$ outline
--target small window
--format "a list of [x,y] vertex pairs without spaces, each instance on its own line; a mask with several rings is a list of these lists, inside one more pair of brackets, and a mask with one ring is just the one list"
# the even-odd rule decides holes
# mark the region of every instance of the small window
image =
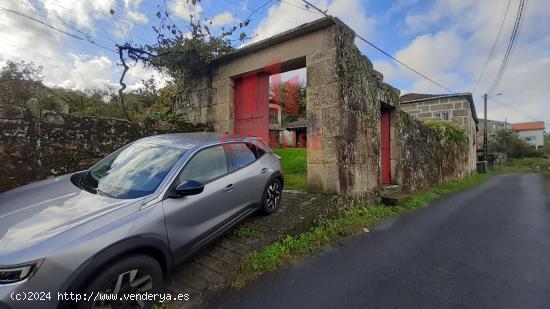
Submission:
[[178,184],[186,180],[194,180],[205,183],[211,180],[227,173],[228,171],[226,158],[224,150],[222,146],[217,146],[202,150],[193,157],[186,165],[178,178]]
[[251,148],[243,143],[231,143],[226,145],[226,151],[228,152],[231,159],[231,164],[232,170],[236,170],[249,164],[255,161],[257,156]]
[[434,117],[442,120],[449,121],[450,119],[450,112],[446,111],[444,112],[435,112],[433,115]]

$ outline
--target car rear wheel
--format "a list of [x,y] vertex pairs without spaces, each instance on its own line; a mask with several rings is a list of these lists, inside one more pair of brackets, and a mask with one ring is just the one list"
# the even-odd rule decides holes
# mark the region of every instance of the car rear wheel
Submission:
[[281,201],[282,197],[282,189],[283,189],[281,181],[278,179],[272,179],[265,188],[262,200],[262,205],[260,209],[263,214],[268,215],[273,213],[279,209]]
[[162,285],[163,279],[162,269],[156,260],[146,255],[133,255],[122,259],[103,270],[95,279],[92,279],[83,292],[85,298],[92,294],[90,301],[80,301],[75,307],[79,309],[120,308],[151,308],[154,300],[140,299],[139,295],[149,294],[158,292]]

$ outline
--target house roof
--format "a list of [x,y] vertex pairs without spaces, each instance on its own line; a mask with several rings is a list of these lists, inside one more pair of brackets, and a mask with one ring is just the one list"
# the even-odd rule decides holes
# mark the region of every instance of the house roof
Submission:
[[411,93],[400,96],[400,103],[403,104],[413,103],[425,101],[441,99],[445,98],[464,97],[468,99],[473,118],[476,123],[479,123],[479,119],[478,119],[473,98],[471,93],[466,93],[444,94],[428,94]]
[[288,124],[286,126],[287,129],[303,128],[307,127],[307,124],[305,119],[301,119],[296,121],[295,121]]
[[428,98],[432,98],[440,96],[440,95],[429,94],[409,93],[408,94],[402,95],[400,98],[400,102],[408,102],[412,101],[428,99]]
[[512,124],[512,130],[515,131],[535,130],[544,130],[545,126],[544,121],[535,121],[537,122],[532,122],[520,123]]

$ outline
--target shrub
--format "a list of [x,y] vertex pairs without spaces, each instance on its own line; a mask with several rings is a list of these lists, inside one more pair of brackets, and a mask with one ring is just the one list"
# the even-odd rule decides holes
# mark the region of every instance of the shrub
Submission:
[[511,131],[499,131],[493,135],[488,137],[488,144],[489,152],[506,153],[508,157],[513,159],[517,158],[536,157],[543,157],[543,153],[541,150],[537,150],[532,146],[528,144],[515,133]]
[[468,140],[465,130],[460,126],[454,123],[435,119],[430,119],[425,121],[425,124],[433,130],[437,132],[442,138],[443,142],[449,142],[447,141],[458,142],[464,142]]

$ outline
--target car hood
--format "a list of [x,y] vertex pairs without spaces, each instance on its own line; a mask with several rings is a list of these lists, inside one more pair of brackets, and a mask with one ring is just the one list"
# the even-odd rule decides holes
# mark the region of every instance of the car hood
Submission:
[[[0,255],[12,253],[31,246],[35,244],[95,218],[117,210],[125,206],[136,202],[136,200],[126,200],[114,199],[90,193],[77,187],[71,182],[70,175],[65,175],[17,188],[0,194]],[[113,216],[111,221],[116,220],[118,216]]]

